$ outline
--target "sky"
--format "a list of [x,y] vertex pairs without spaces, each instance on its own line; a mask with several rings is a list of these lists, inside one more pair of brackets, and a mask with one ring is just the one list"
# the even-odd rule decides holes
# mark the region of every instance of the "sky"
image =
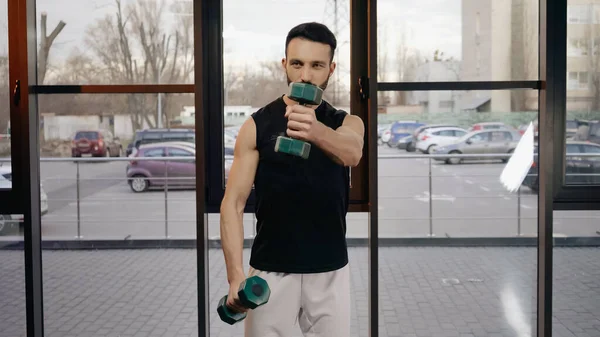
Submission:
[[[328,3],[334,3],[334,0],[224,0],[224,57],[226,63],[244,63],[254,60],[270,60],[279,61],[283,55],[285,37],[289,29],[301,22],[310,21],[325,22]],[[405,45],[426,55],[432,55],[435,49],[442,49],[446,55],[461,59],[461,0],[380,0],[378,4],[378,25],[380,29],[380,52],[386,51],[392,57],[396,52],[398,43],[403,35],[407,38]],[[48,13],[48,33],[55,27],[59,20],[63,20],[67,25],[56,40],[51,51],[51,62],[66,58],[74,47],[85,48],[83,41],[85,29],[93,21],[115,12],[114,0],[37,0],[38,21],[42,10]],[[6,53],[7,40],[6,23],[7,17],[6,0],[0,0],[0,53]],[[349,65],[349,27],[338,36],[338,41],[341,45],[339,52],[342,61]],[[349,0],[337,0],[341,16],[347,23],[349,18]],[[165,25],[171,25],[168,21],[173,20],[173,15],[167,15]],[[130,3],[134,0],[122,0],[123,4]],[[176,0],[164,0],[170,3]]]

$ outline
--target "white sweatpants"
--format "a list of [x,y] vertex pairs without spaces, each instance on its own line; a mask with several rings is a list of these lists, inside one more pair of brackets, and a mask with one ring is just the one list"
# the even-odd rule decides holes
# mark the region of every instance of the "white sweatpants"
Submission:
[[266,304],[253,310],[249,310],[245,322],[245,337],[291,337],[298,328],[294,325],[299,324],[300,329],[305,337],[350,337],[351,316],[350,281],[349,265],[338,270],[330,272],[309,274],[292,274],[262,271],[250,268],[248,277],[256,275],[266,280],[271,291],[270,298]]

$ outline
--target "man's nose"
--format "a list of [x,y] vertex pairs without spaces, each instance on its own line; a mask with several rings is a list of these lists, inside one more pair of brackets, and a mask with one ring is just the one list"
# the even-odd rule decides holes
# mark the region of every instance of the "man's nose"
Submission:
[[304,82],[310,82],[312,78],[312,73],[309,65],[302,68],[301,80]]

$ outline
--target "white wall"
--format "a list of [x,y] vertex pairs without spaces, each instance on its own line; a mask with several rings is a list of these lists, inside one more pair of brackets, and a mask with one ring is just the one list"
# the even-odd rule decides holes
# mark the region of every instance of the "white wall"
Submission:
[[43,122],[44,140],[57,140],[55,139],[67,140],[72,139],[77,130],[86,129],[97,129],[100,124],[100,116],[43,116]]
[[[109,116],[43,116],[43,122],[44,140],[71,140],[74,135],[77,131],[86,129],[93,130],[102,129],[112,131],[114,136],[118,137],[123,140],[133,138],[132,120],[130,115],[114,115],[114,127],[110,126]],[[148,124],[144,121],[143,128],[149,128]]]

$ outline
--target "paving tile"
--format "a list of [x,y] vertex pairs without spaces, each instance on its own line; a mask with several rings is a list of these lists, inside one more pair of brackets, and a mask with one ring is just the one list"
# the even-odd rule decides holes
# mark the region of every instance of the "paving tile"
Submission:
[[[536,295],[536,248],[381,247],[379,252],[380,336],[447,337],[510,336],[521,335],[524,330],[532,335],[535,331]],[[47,336],[112,336],[116,337],[135,336],[197,336],[198,310],[196,303],[196,252],[191,249],[158,250],[43,251],[44,280],[45,330]],[[555,248],[554,253],[554,312],[553,333],[555,337],[600,336],[600,248]],[[0,337],[25,337],[25,316],[23,258],[22,252],[0,251]],[[350,248],[352,299],[352,337],[368,336],[368,252],[366,248]],[[221,323],[216,315],[216,305],[227,289],[224,261],[221,250],[209,250],[211,336],[242,337],[242,326],[229,327]],[[249,250],[244,250],[244,261],[248,262]]]

